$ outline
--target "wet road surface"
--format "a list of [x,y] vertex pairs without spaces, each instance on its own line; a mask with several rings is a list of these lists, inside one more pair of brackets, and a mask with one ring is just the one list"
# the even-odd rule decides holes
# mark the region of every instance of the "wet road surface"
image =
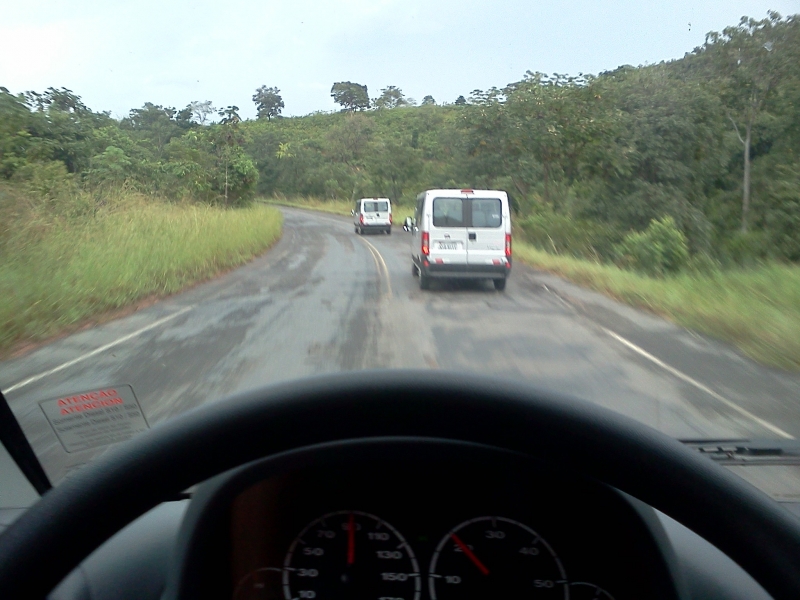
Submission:
[[409,236],[397,226],[391,235],[356,235],[348,218],[284,208],[284,237],[267,254],[237,270],[126,317],[55,341],[25,356],[0,363],[0,386],[52,480],[57,481],[104,450],[65,452],[38,406],[39,401],[105,386],[132,384],[150,426],[191,408],[248,388],[324,373],[388,367],[458,370],[518,379],[592,401],[635,418],[670,435],[684,439],[800,437],[800,377],[760,367],[727,346],[690,333],[664,321],[517,263],[504,293],[495,291],[490,282],[437,282],[424,293],[411,273]]

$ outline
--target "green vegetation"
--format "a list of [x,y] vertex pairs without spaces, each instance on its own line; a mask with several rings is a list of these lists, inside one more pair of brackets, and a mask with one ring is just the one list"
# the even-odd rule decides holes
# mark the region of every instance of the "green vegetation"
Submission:
[[[473,91],[466,100],[440,106],[430,96],[418,107],[395,86],[389,86],[368,104],[366,85],[337,82],[331,92],[343,108],[343,112],[247,123],[247,150],[259,170],[258,192],[263,195],[306,196],[332,201],[387,194],[397,204],[410,205],[419,190],[440,187],[502,188],[511,194],[518,222],[527,220],[536,234],[530,241],[545,250],[556,248],[611,263],[619,262],[619,245],[630,232],[644,232],[652,222],[669,216],[686,240],[689,256],[683,264],[745,265],[764,260],[800,261],[800,60],[800,19],[772,14],[760,22],[744,18],[739,25],[709,35],[706,43],[679,60],[641,67],[624,66],[595,76],[572,77],[529,72],[522,80],[500,88]],[[544,226],[557,222],[566,238]]]
[[[258,172],[251,158],[244,150],[247,134],[238,114],[238,107],[230,106],[217,112],[221,122],[211,125],[202,125],[214,111],[210,102],[194,102],[180,110],[147,103],[140,109],[131,110],[128,117],[118,122],[103,113],[92,112],[71,90],[50,88],[43,93],[30,92],[15,96],[0,87],[0,181],[7,180],[38,193],[57,194],[76,186],[91,190],[125,187],[130,190],[174,200],[190,200],[229,206],[245,205],[253,196],[258,179]],[[47,180],[46,190],[38,182]]]
[[323,201],[315,198],[289,198],[275,197],[265,200],[270,204],[313,210],[332,214],[349,216],[353,208],[354,204],[348,201],[340,200],[327,200]]
[[622,269],[613,265],[600,264],[567,256],[556,256],[524,243],[515,243],[515,255],[519,260],[544,270],[564,276],[575,282],[607,294],[627,303],[665,316],[683,326],[735,344],[753,359],[773,366],[796,370],[800,369],[800,267],[774,264],[752,269],[715,270],[701,275],[690,272],[668,277],[656,278]]
[[[271,204],[280,205],[291,207],[308,209],[340,215],[347,216],[351,216],[351,211],[354,207],[354,202],[339,200],[322,200],[315,198],[298,197],[290,198],[274,197],[265,201]],[[409,216],[413,216],[413,208],[408,206],[402,206],[398,207],[393,207],[393,221],[396,226],[401,226],[404,219]]]
[[13,188],[0,185],[0,214],[2,221],[0,232],[0,298],[0,353],[20,342],[42,339],[106,311],[124,307],[150,296],[164,296],[249,260],[270,246],[280,235],[282,220],[277,209],[261,205],[238,209],[229,209],[199,204],[172,204],[154,201],[137,193],[120,192],[103,196],[103,206],[97,208],[96,199],[83,192],[70,203],[71,207],[95,207],[83,214],[64,215],[43,204],[36,205]]
[[[68,178],[81,187],[120,186],[150,195],[234,206],[245,204],[254,197],[317,198],[326,202],[351,202],[359,197],[389,196],[396,206],[410,205],[421,190],[439,187],[501,188],[510,192],[518,222],[527,221],[532,242],[541,248],[658,271],[659,265],[644,266],[646,238],[628,237],[623,253],[620,244],[633,232],[643,232],[654,222],[669,216],[686,240],[688,256],[682,265],[746,265],[765,260],[800,261],[800,52],[800,18],[770,14],[761,21],[745,18],[737,25],[708,35],[705,44],[678,60],[575,77],[528,72],[523,79],[500,88],[477,90],[451,104],[439,104],[428,95],[419,106],[396,86],[387,86],[372,100],[365,84],[343,81],[332,84],[331,95],[342,111],[287,118],[280,115],[285,105],[278,88],[261,85],[252,96],[259,118],[243,122],[235,105],[215,111],[209,102],[192,102],[181,110],[148,103],[119,121],[88,109],[72,91],[54,89],[17,95],[0,90],[0,177],[30,186],[48,178],[53,163],[62,164]],[[215,112],[220,122],[209,123]]]
[[[52,234],[83,219],[89,224],[144,210],[212,211],[209,206],[246,207],[255,197],[347,215],[358,197],[387,196],[393,200],[396,224],[408,213],[419,191],[432,188],[497,188],[509,191],[515,213],[516,239],[594,273],[607,272],[640,288],[605,290],[639,305],[648,304],[682,323],[724,337],[775,364],[785,364],[769,348],[785,348],[788,357],[797,354],[775,336],[798,332],[788,322],[778,328],[760,319],[783,312],[790,321],[798,305],[791,285],[770,285],[778,275],[795,282],[793,263],[800,262],[800,18],[769,15],[761,20],[743,18],[739,24],[707,35],[705,43],[678,60],[575,77],[532,72],[505,87],[474,91],[448,105],[426,95],[419,106],[396,86],[387,86],[371,100],[366,85],[345,81],[332,84],[331,95],[342,111],[286,118],[279,88],[260,86],[252,97],[259,118],[243,122],[235,105],[217,110],[209,102],[194,101],[181,110],[147,103],[119,121],[91,110],[71,90],[57,89],[15,95],[0,87],[0,181],[15,213],[27,215],[23,231]],[[129,211],[105,208],[108,198],[150,198],[133,201]],[[765,335],[742,333],[746,321]],[[679,283],[685,294],[666,294]],[[3,269],[12,253],[6,242]]]

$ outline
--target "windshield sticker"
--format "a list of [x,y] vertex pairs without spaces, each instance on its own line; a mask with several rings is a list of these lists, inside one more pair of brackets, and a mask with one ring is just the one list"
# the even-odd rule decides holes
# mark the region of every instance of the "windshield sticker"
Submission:
[[131,386],[124,385],[78,393],[38,403],[65,450],[69,453],[125,441],[142,431],[150,429]]

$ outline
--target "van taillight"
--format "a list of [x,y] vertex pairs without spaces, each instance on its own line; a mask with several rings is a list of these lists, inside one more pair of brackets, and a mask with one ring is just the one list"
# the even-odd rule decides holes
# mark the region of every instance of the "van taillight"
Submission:
[[421,251],[423,255],[427,256],[430,254],[429,239],[429,232],[422,232],[421,241]]
[[362,214],[359,215],[359,220],[362,225],[364,224],[364,215]]
[[390,225],[393,224],[393,217],[391,213],[389,215],[389,219]]
[[505,239],[505,255],[510,258],[512,255],[512,241],[511,234],[506,234]]

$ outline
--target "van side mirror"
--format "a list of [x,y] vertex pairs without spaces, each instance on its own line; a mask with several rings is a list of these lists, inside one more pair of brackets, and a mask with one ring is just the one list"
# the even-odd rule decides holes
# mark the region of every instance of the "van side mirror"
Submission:
[[413,219],[410,217],[406,217],[404,221],[403,228],[406,231],[411,231],[413,226]]
[[355,210],[353,209],[351,209],[351,216],[355,216]]

